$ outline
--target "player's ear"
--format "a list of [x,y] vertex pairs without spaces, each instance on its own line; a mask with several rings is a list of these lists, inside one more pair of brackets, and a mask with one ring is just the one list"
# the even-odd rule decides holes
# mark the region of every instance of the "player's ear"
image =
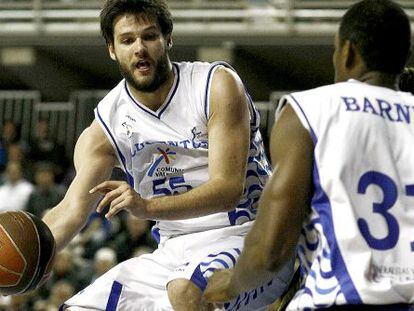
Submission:
[[116,58],[114,46],[113,42],[109,43],[108,44],[108,51],[110,56],[112,60],[116,61]]
[[342,47],[343,51],[343,56],[345,64],[345,67],[349,69],[353,67],[355,62],[355,45],[350,42],[349,40],[345,40]]
[[173,42],[172,37],[171,35],[168,35],[166,39],[167,39],[167,49],[170,50],[171,50],[172,46],[173,46]]

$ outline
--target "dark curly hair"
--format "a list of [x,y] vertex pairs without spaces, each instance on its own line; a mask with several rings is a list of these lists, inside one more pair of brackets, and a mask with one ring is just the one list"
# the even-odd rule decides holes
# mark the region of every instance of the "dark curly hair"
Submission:
[[400,74],[405,66],[410,53],[411,39],[411,33],[409,17],[397,3],[389,0],[364,0],[355,4],[347,11],[342,19],[339,30],[339,38],[342,45],[347,39],[357,47],[366,65],[369,70],[379,71],[390,74]]
[[135,14],[143,14],[155,17],[161,29],[162,34],[165,36],[172,33],[173,27],[172,16],[165,1],[161,0],[107,0],[102,8],[100,15],[100,20],[101,32],[106,41],[107,45],[113,43],[114,37],[114,33],[113,24],[116,17],[122,14],[128,13]]

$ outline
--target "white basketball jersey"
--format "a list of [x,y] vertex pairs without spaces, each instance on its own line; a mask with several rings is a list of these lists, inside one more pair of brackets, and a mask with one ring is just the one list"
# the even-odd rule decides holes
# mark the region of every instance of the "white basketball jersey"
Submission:
[[[129,182],[143,198],[149,198],[186,192],[208,181],[208,135],[207,128],[209,116],[209,103],[211,79],[216,69],[221,66],[230,67],[224,63],[181,62],[183,63],[173,63],[175,81],[164,103],[154,112],[133,98],[124,79],[99,103],[95,111],[96,120],[100,123],[117,153],[119,162],[127,175]],[[174,221],[158,221],[153,229],[154,237],[177,235],[240,224],[254,219],[259,198],[270,171],[270,167],[265,155],[261,136],[259,130],[259,115],[246,92],[250,105],[251,139],[244,195],[239,204],[233,211],[218,213],[193,219]]]
[[281,106],[287,102],[292,106],[303,125],[309,132],[315,145],[313,178],[314,190],[310,215],[303,227],[298,249],[304,280],[302,286],[290,304],[288,310],[298,310],[320,308],[338,304],[384,304],[414,303],[414,98],[411,94],[366,84],[355,80],[344,82],[286,96],[281,100]]

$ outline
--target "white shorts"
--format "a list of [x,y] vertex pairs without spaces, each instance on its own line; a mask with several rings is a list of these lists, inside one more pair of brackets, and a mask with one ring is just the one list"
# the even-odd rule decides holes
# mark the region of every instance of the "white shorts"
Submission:
[[[244,238],[251,227],[251,222],[238,226],[234,226],[185,235],[162,240],[158,248],[153,253],[130,259],[117,265],[86,288],[67,301],[59,310],[64,310],[69,307],[72,311],[94,310],[117,311],[157,311],[172,310],[167,291],[167,284],[173,280],[182,278],[190,280],[203,291],[207,284],[208,279],[215,269],[233,268],[243,247]],[[225,310],[261,310],[283,294],[291,279],[293,270],[293,259],[270,283],[248,293],[244,293],[232,302],[225,305]]]

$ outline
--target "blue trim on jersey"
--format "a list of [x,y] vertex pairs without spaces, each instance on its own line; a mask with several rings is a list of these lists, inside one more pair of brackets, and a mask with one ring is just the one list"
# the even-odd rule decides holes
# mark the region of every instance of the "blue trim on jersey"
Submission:
[[[229,64],[225,62],[221,61],[217,62],[212,63],[212,67],[209,70],[207,77],[206,92],[205,90],[204,108],[205,116],[208,121],[209,118],[208,114],[209,100],[209,94],[211,82],[211,75],[214,69],[218,66],[223,66],[237,73],[235,69]],[[246,96],[251,107],[252,116],[252,120],[251,124],[256,124],[257,116],[259,113],[254,106],[253,101],[245,85],[243,84]]]
[[173,65],[176,69],[176,73],[177,77],[176,84],[171,95],[163,109],[161,110],[159,114],[159,118],[160,118],[162,114],[170,104],[178,88],[178,87],[180,80],[180,75],[179,66],[175,63],[173,63]]
[[200,288],[201,291],[204,291],[207,285],[207,281],[203,275],[203,274],[201,271],[200,266],[197,266],[197,267],[194,271],[190,279],[196,286]]
[[260,120],[260,113],[256,108],[253,103],[253,101],[250,95],[247,90],[246,86],[244,86],[246,95],[248,99],[248,101],[251,107],[252,113],[252,121],[250,122],[252,126],[253,124],[255,127],[258,115]]
[[301,111],[308,124],[309,125],[311,138],[314,144],[315,146],[317,142],[317,137],[306,115],[304,111],[299,103],[294,97],[292,94],[287,95],[289,96],[298,107]]
[[154,239],[157,243],[158,245],[160,242],[160,232],[159,234],[160,229],[156,227],[153,227],[151,231],[151,234]]
[[135,99],[130,92],[128,88],[126,80],[125,79],[124,86],[126,92],[129,97],[133,102],[135,106],[139,108],[146,113],[158,119],[160,119],[162,114],[167,108],[170,104],[178,88],[178,87],[180,80],[180,73],[179,68],[177,64],[173,63],[173,68],[175,68],[176,74],[174,83],[173,87],[168,96],[165,102],[161,107],[163,108],[157,113],[149,109],[144,105],[141,104],[137,101]]
[[[217,254],[211,254],[207,256],[210,257],[216,257],[220,255],[224,255],[227,256],[232,262],[234,266],[236,263],[236,258],[231,253],[224,251],[222,252],[221,252]],[[236,248],[232,249],[235,250],[237,252],[240,250]],[[238,253],[239,255],[241,254],[239,253]]]
[[209,94],[211,82],[211,76],[215,68],[221,65],[228,68],[229,65],[224,62],[214,62],[208,72],[206,85],[204,103],[204,109],[206,120],[209,120],[208,110],[209,104]]
[[[203,267],[208,266],[213,263],[215,262],[219,263],[224,266],[224,267],[228,269],[230,268],[229,265],[223,260],[218,258],[216,259],[211,260],[213,261],[207,262],[202,262],[199,264],[200,268],[201,266]],[[206,272],[208,270],[207,268]]]
[[114,281],[110,293],[105,311],[116,311],[119,300],[122,290],[122,284],[116,281]]
[[348,304],[362,304],[361,298],[353,282],[347,269],[337,242],[333,223],[332,208],[328,197],[321,186],[317,164],[314,162],[313,176],[314,188],[315,188],[312,200],[312,205],[320,216],[323,231],[329,245],[329,249],[331,250],[331,262],[332,270],[336,277],[341,287],[341,290]]
[[[331,251],[331,262],[332,270],[337,279],[346,300],[350,304],[362,304],[361,298],[353,282],[347,269],[336,239],[335,230],[333,223],[332,207],[328,197],[321,186],[318,168],[316,161],[314,159],[313,170],[314,193],[311,204],[313,208],[317,211],[320,216],[320,222],[323,228],[323,231]],[[301,111],[309,126],[310,134],[315,146],[317,145],[317,137],[304,111],[299,103],[291,93],[289,96]]]
[[128,171],[126,167],[126,163],[125,158],[122,153],[117,144],[116,141],[109,128],[103,120],[99,112],[99,110],[97,106],[96,108],[96,113],[99,119],[99,120],[104,127],[107,132],[111,138],[121,161],[124,168],[125,174],[126,172],[128,182],[131,187],[134,187],[134,181],[133,177]]

